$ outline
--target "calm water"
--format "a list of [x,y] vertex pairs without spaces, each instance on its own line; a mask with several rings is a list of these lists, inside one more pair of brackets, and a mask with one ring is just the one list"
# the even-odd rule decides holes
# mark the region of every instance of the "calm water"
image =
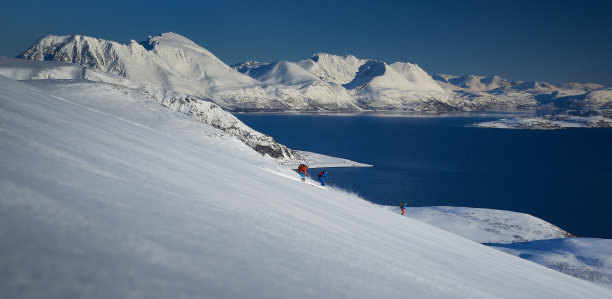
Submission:
[[543,219],[581,237],[612,238],[612,129],[571,129],[547,131],[487,129],[466,127],[467,124],[499,117],[494,115],[473,115],[434,117],[387,117],[363,115],[350,116],[250,114],[236,114],[238,118],[255,129],[272,136],[281,143],[295,149],[311,151],[376,165],[372,168],[328,168],[330,180],[341,188],[353,191],[371,202],[388,205],[397,205],[402,201],[408,201],[411,206],[427,206],[442,205],[501,209],[527,213]]

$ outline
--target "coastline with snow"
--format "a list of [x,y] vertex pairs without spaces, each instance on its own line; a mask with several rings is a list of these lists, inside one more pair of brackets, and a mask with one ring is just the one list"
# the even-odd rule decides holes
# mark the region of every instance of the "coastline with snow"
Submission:
[[566,114],[553,114],[534,117],[502,118],[498,120],[482,122],[473,124],[474,127],[483,128],[512,129],[552,130],[568,128],[612,128],[612,111],[608,110],[598,112],[586,113],[586,116]]
[[[543,220],[527,214],[500,210],[460,207],[438,206],[434,207],[407,207],[405,216],[437,227],[474,241],[566,274],[578,278],[596,283],[612,290],[612,240],[599,238],[585,238],[577,237],[566,231],[554,225]],[[379,206],[383,209],[401,214],[400,207]]]

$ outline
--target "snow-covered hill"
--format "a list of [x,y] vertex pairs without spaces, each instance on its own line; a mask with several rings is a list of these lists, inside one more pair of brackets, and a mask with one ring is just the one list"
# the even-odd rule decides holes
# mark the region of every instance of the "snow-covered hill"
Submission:
[[[407,207],[405,213],[406,217],[424,222],[475,241],[528,260],[569,275],[592,282],[599,283],[603,286],[612,289],[612,240],[606,239],[578,238],[548,222],[530,215],[508,211],[474,208],[440,206],[442,207]],[[383,209],[400,213],[399,207],[392,207],[384,206]]]
[[[30,85],[0,76],[0,145],[0,229],[1,294],[6,298],[125,297],[167,298],[402,298],[407,297],[427,298],[610,298],[612,291],[557,272],[375,206],[351,194],[313,187],[300,181],[295,173],[258,154],[235,138],[226,138],[222,131],[122,90],[114,90],[105,84],[37,81]],[[65,88],[79,91],[73,96],[58,96],[51,93]]]

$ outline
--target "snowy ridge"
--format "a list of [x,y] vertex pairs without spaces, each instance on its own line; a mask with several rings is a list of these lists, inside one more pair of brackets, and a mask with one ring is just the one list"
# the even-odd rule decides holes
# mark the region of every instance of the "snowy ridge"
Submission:
[[321,80],[328,82],[336,83],[341,85],[346,84],[352,81],[362,65],[367,62],[367,60],[359,59],[351,55],[339,56],[323,53],[318,53],[309,59],[302,60],[295,63],[300,66]]
[[[356,196],[336,190],[325,190],[283,177],[296,174],[259,155],[234,138],[202,137],[201,132],[221,131],[183,115],[97,83],[62,87],[62,82],[36,81],[34,86],[0,76],[0,117],[2,121],[0,167],[0,205],[3,248],[0,258],[4,274],[0,290],[8,298],[38,297],[63,298],[68,294],[76,297],[245,298],[404,298],[408,288],[411,296],[422,298],[505,298],[510,294],[519,298],[610,298],[612,290],[562,274],[389,211],[377,208]],[[55,85],[80,95],[71,98],[48,95],[47,89]]]
[[[57,62],[48,62],[28,61],[4,58],[0,58],[0,74],[20,80],[86,80],[96,82],[103,82],[113,84],[115,88],[128,92],[134,92],[151,99],[173,110],[183,113],[232,135],[262,154],[266,155],[285,163],[302,160],[301,156],[295,151],[275,142],[273,138],[256,131],[247,126],[234,116],[222,109],[214,103],[172,91],[162,89],[155,86],[141,84],[119,77],[74,64],[69,64]],[[63,95],[70,92],[66,90],[62,90]]]

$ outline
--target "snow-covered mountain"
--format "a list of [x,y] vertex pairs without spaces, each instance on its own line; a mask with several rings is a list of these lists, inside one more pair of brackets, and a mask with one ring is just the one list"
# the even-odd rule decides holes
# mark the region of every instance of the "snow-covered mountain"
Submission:
[[533,81],[529,82],[519,81],[513,81],[497,76],[488,77],[472,75],[462,76],[456,76],[444,74],[438,74],[433,76],[434,79],[441,82],[446,83],[471,91],[493,91],[497,89],[513,89],[517,91],[521,91],[535,90],[543,92],[549,92],[565,90],[572,90],[585,92],[602,89],[605,87],[599,84],[589,83],[584,84],[578,83],[568,83],[554,84],[543,82]]
[[[443,89],[424,71],[415,64],[397,62],[391,65],[375,60],[362,60],[350,55],[344,56],[337,56],[323,53],[319,53],[308,59],[299,61],[294,63],[282,62],[283,64],[300,66],[292,74],[282,73],[276,73],[275,80],[269,81],[270,75],[264,76],[270,69],[277,67],[279,62],[272,64],[247,62],[235,65],[234,68],[256,79],[272,83],[280,83],[297,78],[304,80],[320,80],[338,89],[344,89],[356,106],[366,110],[435,110],[439,108],[428,107],[431,102],[438,104],[441,102],[445,105],[450,95]],[[305,69],[310,75],[303,74]]]
[[[453,92],[458,98],[470,101],[475,104],[475,110],[482,110],[488,106],[504,109],[504,107],[511,108],[523,107],[565,109],[569,108],[578,109],[593,109],[584,99],[588,98],[604,89],[602,85],[591,83],[564,83],[556,84],[534,81],[529,82],[519,81],[513,81],[497,76],[488,77],[471,75],[459,76],[440,74],[432,76],[444,88]],[[598,97],[601,104],[607,104],[612,105],[612,95],[600,93]]]
[[322,81],[336,83],[342,85],[351,82],[355,77],[360,67],[368,60],[359,59],[351,55],[340,56],[323,53],[317,53],[310,58],[296,62],[300,66],[311,73]]
[[[437,75],[433,77],[417,65],[405,62],[388,63],[370,59],[360,59],[352,55],[338,56],[319,52],[308,59],[295,62],[281,61],[271,63],[250,61],[229,67],[209,51],[186,38],[174,33],[164,33],[139,43],[134,41],[124,45],[115,42],[84,36],[50,36],[44,37],[18,57],[33,60],[50,60],[76,63],[120,76],[144,84],[152,84],[161,88],[200,98],[208,98],[228,111],[350,111],[375,110],[410,111],[474,111],[548,107],[565,109],[567,105],[580,106],[583,99],[602,89],[602,85],[568,83],[564,84],[512,81],[499,77]],[[612,96],[599,94],[600,101],[612,104]]]
[[221,130],[156,104],[139,94],[105,83],[69,80],[46,80],[19,82],[0,75],[0,152],[0,226],[2,278],[0,291],[6,298],[125,297],[169,298],[404,298],[408,292],[413,298],[610,298],[611,290],[560,273],[387,210],[378,208],[354,195],[337,190],[326,190],[301,182],[295,172],[261,156],[235,138],[227,138]]
[[137,82],[154,84],[162,88],[197,96],[204,97],[217,89],[236,88],[253,85],[256,81],[233,70],[210,52],[178,34],[170,33],[165,33],[158,36],[152,37],[140,44],[133,40],[127,45],[101,39],[78,35],[72,36],[48,36],[41,39],[32,47],[21,54],[20,58],[35,60],[49,60],[74,63],[86,66],[106,72],[119,75]]
[[360,110],[343,89],[316,81],[305,82],[292,78],[296,70],[294,66],[283,64],[280,68],[267,73],[270,77],[264,77],[264,82],[254,79],[235,70],[221,61],[210,52],[184,37],[174,33],[164,33],[140,43],[133,41],[126,45],[85,36],[46,36],[18,57],[33,60],[49,60],[75,63],[125,77],[130,80],[146,84],[152,84],[162,88],[201,98],[209,98],[225,109],[233,111],[275,111]]
[[450,84],[472,91],[488,91],[500,88],[508,87],[512,87],[512,82],[498,76],[489,77],[485,77],[472,75],[462,76],[463,77],[441,74],[433,75],[433,79],[446,83]]

